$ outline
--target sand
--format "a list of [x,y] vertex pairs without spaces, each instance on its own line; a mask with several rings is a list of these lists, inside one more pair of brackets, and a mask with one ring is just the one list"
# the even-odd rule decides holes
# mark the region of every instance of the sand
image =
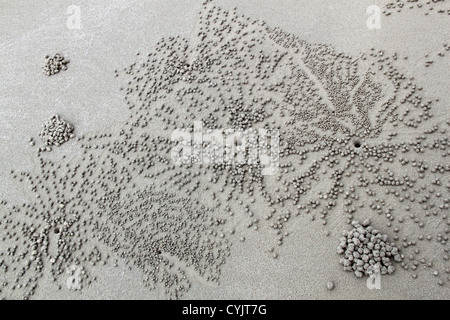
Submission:
[[[115,76],[114,70],[121,70],[135,61],[138,52],[144,55],[154,51],[157,42],[163,37],[180,36],[192,40],[202,1],[185,1],[175,4],[164,1],[151,1],[144,4],[122,1],[91,4],[80,3],[82,30],[70,30],[66,27],[67,7],[73,3],[61,2],[57,5],[41,1],[31,5],[25,2],[12,4],[2,1],[1,8],[0,37],[1,83],[1,113],[0,142],[3,149],[0,159],[0,170],[3,181],[0,191],[1,198],[16,204],[29,203],[34,196],[10,176],[10,170],[36,172],[39,166],[35,147],[28,144],[30,136],[39,141],[38,134],[43,124],[54,113],[60,114],[74,125],[78,136],[95,132],[113,132],[127,120],[130,114],[120,89],[123,84]],[[221,269],[218,283],[206,281],[201,277],[191,275],[191,288],[179,297],[186,299],[449,299],[448,280],[444,286],[439,286],[432,268],[421,270],[418,279],[411,278],[411,272],[399,267],[393,275],[382,277],[380,290],[368,290],[365,279],[357,279],[351,272],[343,272],[336,249],[342,231],[348,229],[345,219],[337,213],[329,216],[326,227],[304,214],[289,221],[289,235],[276,250],[277,260],[269,250],[273,245],[273,238],[265,232],[249,232],[239,229],[239,234],[229,238],[232,244],[230,253]],[[290,1],[280,4],[273,1],[214,1],[216,5],[228,10],[237,6],[238,13],[256,19],[263,19],[272,27],[278,27],[310,43],[324,43],[355,56],[374,47],[390,54],[397,52],[399,57],[408,56],[407,60],[399,59],[398,66],[424,88],[427,97],[440,100],[432,106],[437,123],[448,118],[449,95],[446,89],[450,85],[446,70],[450,67],[448,57],[436,56],[448,36],[448,15],[436,14],[426,16],[419,10],[407,10],[382,18],[381,30],[369,30],[366,26],[366,7],[374,3],[367,1],[316,1],[312,4],[306,1]],[[55,284],[45,272],[32,299],[167,299],[163,286],[150,291],[143,284],[140,270],[130,270],[120,260],[117,268],[111,264],[89,268],[89,274],[98,278],[80,291],[67,290],[65,281],[68,276],[61,276]],[[51,77],[43,75],[41,69],[45,55],[58,52],[69,58],[68,70]],[[77,160],[82,156],[80,146],[74,141],[70,141],[45,157],[58,162],[65,156]],[[444,264],[442,251],[427,255],[439,264]],[[392,237],[394,232],[386,226],[386,221],[375,218],[377,224]],[[416,236],[416,230],[407,226],[402,229],[403,234]],[[335,290],[327,290],[327,281],[335,282]],[[431,161],[431,154],[420,155],[422,160]],[[433,58],[434,63],[426,68],[425,61]],[[246,219],[237,217],[237,223],[243,225]],[[448,172],[443,178],[444,186],[448,183]],[[444,273],[438,275],[444,279],[449,276]],[[264,208],[264,203],[257,203],[257,207]],[[244,242],[238,241],[241,236],[246,237]],[[381,7],[384,1],[376,1]]]

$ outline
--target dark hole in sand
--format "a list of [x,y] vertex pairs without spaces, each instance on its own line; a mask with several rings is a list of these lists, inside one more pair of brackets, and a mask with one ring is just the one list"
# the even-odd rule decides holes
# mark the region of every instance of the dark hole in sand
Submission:
[[354,147],[359,149],[359,147],[360,149],[362,145],[360,141],[354,141]]

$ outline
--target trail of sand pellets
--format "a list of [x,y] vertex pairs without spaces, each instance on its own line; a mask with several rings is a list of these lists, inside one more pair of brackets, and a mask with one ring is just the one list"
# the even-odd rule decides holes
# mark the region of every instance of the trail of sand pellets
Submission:
[[[31,298],[45,273],[61,284],[69,268],[83,268],[76,290],[81,290],[95,280],[89,273],[98,264],[116,264],[119,260],[141,272],[143,283],[150,288],[164,291],[168,298],[180,298],[194,281],[219,284],[222,267],[233,250],[233,242],[242,241],[250,232],[261,232],[272,244],[267,248],[274,259],[279,256],[278,248],[288,241],[295,220],[305,216],[326,230],[331,230],[330,218],[345,220],[349,225],[343,236],[336,233],[336,266],[355,273],[358,278],[369,274],[372,268],[382,267],[382,273],[395,277],[395,268],[405,268],[414,279],[425,273],[433,273],[437,285],[448,286],[450,268],[448,260],[449,206],[449,120],[432,112],[438,98],[427,98],[426,91],[396,65],[397,55],[377,48],[353,57],[328,45],[309,43],[296,36],[241,15],[236,10],[224,11],[207,1],[203,7],[191,38],[172,37],[160,40],[153,52],[139,54],[129,67],[115,73],[131,115],[129,119],[114,129],[78,137],[77,142],[83,153],[81,161],[52,162],[39,153],[41,172],[11,172],[15,178],[29,187],[34,197],[28,204],[16,205],[2,202],[0,226],[0,296],[8,298]],[[176,131],[194,135],[199,126],[206,133],[229,130],[242,133],[243,144],[233,140],[232,159],[239,149],[249,161],[216,161],[224,155],[211,152],[222,146],[216,141],[188,141],[183,145],[171,135]],[[263,174],[264,164],[252,153],[261,138],[253,134],[260,129],[266,130],[268,139],[279,139],[278,148],[269,148],[273,174]],[[174,163],[173,151],[194,150],[179,163]],[[354,222],[368,220],[363,227]],[[201,161],[207,154],[209,162]]]

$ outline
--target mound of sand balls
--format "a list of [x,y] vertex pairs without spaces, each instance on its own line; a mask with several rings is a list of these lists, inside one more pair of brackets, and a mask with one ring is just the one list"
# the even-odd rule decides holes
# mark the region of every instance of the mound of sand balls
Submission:
[[354,272],[356,277],[361,278],[363,275],[370,276],[378,269],[382,275],[391,274],[396,270],[392,264],[391,259],[392,257],[396,262],[400,262],[404,259],[394,243],[387,243],[388,236],[382,233],[378,230],[370,226],[370,221],[366,220],[361,224],[356,221],[352,222],[353,229],[350,231],[344,231],[337,250],[338,254],[345,255],[340,259],[340,263],[344,266],[344,270]]
[[[38,153],[40,168],[29,172],[11,172],[14,178],[32,191],[36,199],[21,206],[0,201],[0,237],[6,245],[0,248],[0,279],[5,279],[0,292],[0,298],[30,298],[48,277],[61,289],[78,290],[95,281],[96,265],[125,266],[141,275],[144,287],[161,290],[168,298],[179,298],[190,289],[192,282],[219,283],[223,266],[232,252],[232,243],[238,239],[243,243],[253,231],[268,239],[266,252],[276,259],[279,255],[278,247],[283,245],[300,218],[320,222],[329,237],[334,230],[329,218],[344,219],[353,230],[345,233],[339,249],[345,269],[361,277],[377,270],[385,274],[394,272],[392,258],[415,279],[422,273],[432,274],[441,287],[450,281],[448,237],[450,230],[448,172],[450,119],[444,122],[431,111],[439,99],[428,99],[420,86],[397,67],[397,54],[374,48],[354,57],[325,44],[312,44],[265,23],[242,16],[236,10],[226,11],[206,1],[190,40],[176,36],[160,40],[151,53],[137,55],[136,61],[116,73],[131,115],[113,128],[80,136],[78,142],[83,157],[68,161],[64,156],[55,163]],[[175,131],[195,133],[195,121],[200,121],[208,133],[217,129],[223,132],[262,128],[279,130],[279,170],[272,176],[263,176],[261,163],[203,163],[199,160],[221,144],[194,142],[187,162],[176,165],[171,153],[178,144],[170,138]],[[61,118],[52,118],[43,133],[46,150],[67,140]],[[368,222],[351,224],[360,213],[384,226],[402,253]],[[243,144],[249,159],[253,159],[252,149]],[[336,282],[329,281],[325,288],[333,291]]]
[[39,135],[42,139],[44,143],[47,147],[54,146],[59,146],[66,142],[70,139],[75,137],[74,133],[74,127],[69,123],[63,119],[58,115],[53,115],[45,124],[42,130]]
[[48,54],[45,58],[45,64],[43,68],[44,75],[45,74],[49,76],[59,73],[62,70],[67,70],[67,64],[71,61],[68,59],[66,59],[58,53],[57,53],[52,57],[51,58]]

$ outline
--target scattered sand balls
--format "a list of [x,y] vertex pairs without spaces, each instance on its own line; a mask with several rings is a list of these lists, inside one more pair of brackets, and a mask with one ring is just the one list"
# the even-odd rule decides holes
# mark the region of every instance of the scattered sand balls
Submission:
[[387,242],[387,235],[383,234],[378,230],[370,226],[370,221],[366,220],[361,224],[355,221],[352,222],[353,229],[350,231],[344,231],[337,250],[338,254],[345,255],[340,259],[340,263],[344,266],[344,270],[354,272],[355,276],[360,278],[364,275],[369,276],[373,274],[378,267],[382,275],[391,274],[396,270],[390,261],[391,256],[396,262],[401,262],[403,258],[395,244]]
[[[279,29],[268,27],[264,21],[254,21],[233,11],[224,11],[206,1],[192,38],[172,37],[161,39],[151,53],[138,55],[137,60],[114,74],[123,83],[121,91],[132,114],[115,129],[78,138],[83,160],[73,163],[63,159],[56,163],[39,156],[40,171],[31,173],[11,171],[13,178],[28,185],[36,197],[29,205],[0,208],[0,236],[10,242],[4,253],[0,267],[7,280],[0,297],[31,297],[44,274],[59,282],[72,265],[86,268],[98,264],[125,265],[141,273],[144,285],[150,288],[160,287],[167,297],[178,298],[190,288],[190,281],[219,282],[222,267],[230,253],[232,238],[245,242],[251,232],[265,233],[272,243],[268,252],[275,260],[279,257],[276,247],[283,244],[297,216],[302,215],[325,226],[325,237],[333,234],[327,221],[332,215],[350,224],[361,210],[371,218],[378,215],[394,235],[393,239],[408,259],[404,259],[395,245],[387,244],[385,237],[365,224],[354,229],[366,230],[366,235],[344,235],[340,251],[350,253],[342,262],[360,277],[378,266],[388,274],[395,269],[382,258],[402,259],[401,268],[416,270],[413,279],[433,265],[437,284],[448,285],[448,256],[449,210],[448,157],[450,119],[443,126],[432,122],[434,101],[425,97],[420,86],[396,67],[397,55],[374,49],[354,57],[325,44],[311,44]],[[194,120],[201,120],[205,128],[240,130],[256,128],[276,128],[280,130],[279,169],[275,176],[263,177],[258,163],[197,165],[198,153],[194,152],[184,165],[176,166],[171,158],[171,132],[181,128],[192,133]],[[60,142],[51,129],[43,135],[52,137],[47,148]],[[364,270],[363,249],[367,249],[368,268]],[[82,274],[83,289],[91,282]],[[23,265],[27,269],[16,273]]]
[[59,73],[62,70],[67,70],[67,64],[71,61],[68,59],[66,59],[58,53],[57,53],[52,57],[51,58],[48,54],[45,58],[45,64],[43,68],[43,73],[49,76]]
[[394,12],[401,12],[406,9],[412,9],[421,10],[422,13],[427,16],[431,13],[436,13],[446,15],[450,15],[450,8],[448,4],[447,0],[397,0],[386,3],[384,7],[383,13],[387,16]]
[[55,146],[59,146],[63,144],[71,139],[75,137],[74,133],[74,128],[71,124],[64,120],[58,115],[53,115],[45,124],[42,130],[39,135],[42,139],[46,147]]

